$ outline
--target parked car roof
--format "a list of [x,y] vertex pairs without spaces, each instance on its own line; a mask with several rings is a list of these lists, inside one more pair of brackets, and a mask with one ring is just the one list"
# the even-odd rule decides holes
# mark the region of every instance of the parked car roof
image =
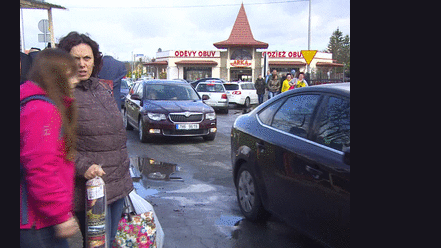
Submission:
[[[301,92],[303,91],[308,92],[312,91],[323,92],[333,93],[340,94],[349,94],[350,92],[350,83],[334,83],[330,84],[314,85],[313,86],[298,88],[294,89],[295,92]],[[279,95],[288,94],[294,90],[290,90],[285,92]]]
[[325,84],[312,86],[315,88],[313,89],[319,88],[323,88],[327,90],[332,89],[340,91],[343,91],[350,92],[350,84],[349,82],[345,83],[347,82],[343,83],[337,83]]
[[252,83],[253,85],[253,82],[241,81],[233,81],[229,82],[225,82],[223,83],[230,84],[237,84],[248,83]]
[[275,96],[256,107],[252,112],[257,112],[264,108],[272,102],[286,95],[293,94],[291,93],[298,92],[319,92],[334,93],[340,95],[348,95],[349,97],[350,91],[350,83],[331,83],[333,84],[329,84],[315,85],[306,87],[298,88],[291,90],[286,91]]
[[158,79],[154,79],[152,80],[143,80],[143,82],[151,84],[157,84],[170,83],[183,84],[188,85],[188,83],[184,81],[178,80],[174,80]]

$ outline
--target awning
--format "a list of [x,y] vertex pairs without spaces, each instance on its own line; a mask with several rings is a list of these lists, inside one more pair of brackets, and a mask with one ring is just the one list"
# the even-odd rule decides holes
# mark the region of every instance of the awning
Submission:
[[274,66],[280,65],[281,66],[305,66],[306,64],[305,62],[297,61],[269,61],[268,64]]
[[152,62],[144,63],[144,65],[157,65],[155,66],[164,65],[168,65],[168,62],[166,61],[156,61]]
[[332,67],[342,67],[345,65],[337,63],[322,62],[318,62],[317,61],[316,66]]
[[52,8],[62,9],[66,9],[65,7],[58,5],[40,1],[30,0],[20,0],[20,8],[25,9],[44,9],[48,10]]
[[180,60],[182,61],[175,62],[175,64],[180,65],[202,65],[215,66],[219,64],[215,61],[207,60]]

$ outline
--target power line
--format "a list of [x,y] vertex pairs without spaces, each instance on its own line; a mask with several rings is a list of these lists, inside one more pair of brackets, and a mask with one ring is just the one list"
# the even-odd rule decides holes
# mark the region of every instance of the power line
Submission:
[[[197,8],[218,7],[224,7],[237,6],[242,4],[235,3],[233,4],[228,4],[206,5],[190,5],[184,6],[186,5],[180,6],[127,6],[87,6],[89,7],[81,6],[72,6],[67,8],[72,9],[106,9],[115,8],[122,9],[120,8],[128,9],[126,8],[133,9],[168,9],[189,8]],[[244,3],[244,5],[258,5],[279,4],[297,2],[301,2],[310,1],[308,0],[290,0],[286,1],[278,1],[274,2],[258,3]]]

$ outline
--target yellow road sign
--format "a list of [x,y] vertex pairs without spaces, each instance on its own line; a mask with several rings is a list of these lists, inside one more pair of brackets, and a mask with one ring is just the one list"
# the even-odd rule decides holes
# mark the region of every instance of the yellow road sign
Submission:
[[308,65],[310,65],[310,63],[316,54],[317,52],[317,50],[301,50],[301,52],[303,56],[303,57]]

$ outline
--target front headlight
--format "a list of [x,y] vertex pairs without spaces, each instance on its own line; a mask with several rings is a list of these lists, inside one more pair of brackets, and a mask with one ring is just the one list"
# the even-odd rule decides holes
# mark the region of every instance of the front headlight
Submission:
[[157,121],[166,120],[166,118],[165,114],[153,113],[147,113],[148,117],[152,120]]
[[216,115],[215,112],[211,112],[213,113],[206,113],[206,116],[205,116],[207,120],[212,120],[216,119]]

